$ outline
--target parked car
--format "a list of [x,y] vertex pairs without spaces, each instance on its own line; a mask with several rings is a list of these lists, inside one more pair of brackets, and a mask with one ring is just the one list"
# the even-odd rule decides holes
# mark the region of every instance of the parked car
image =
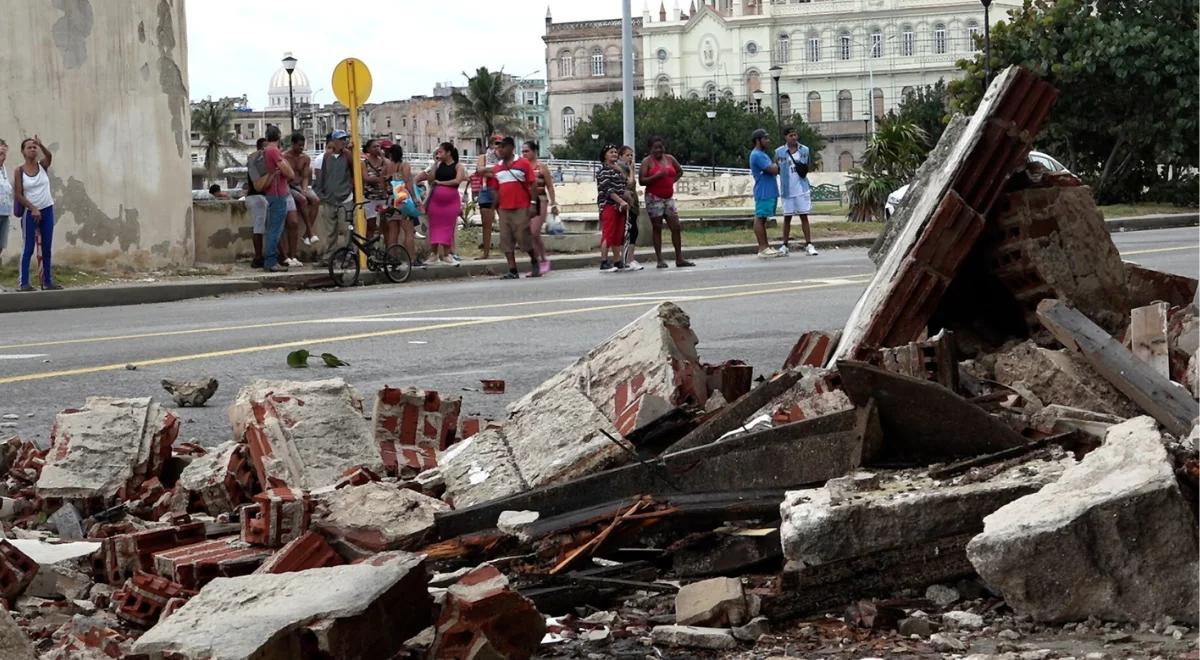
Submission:
[[[1049,173],[1069,173],[1069,170],[1053,157],[1045,153],[1037,151],[1031,151],[1028,157],[1028,161],[1042,165]],[[906,184],[890,194],[887,199],[885,205],[885,219],[890,220],[893,213],[907,193],[911,184]]]

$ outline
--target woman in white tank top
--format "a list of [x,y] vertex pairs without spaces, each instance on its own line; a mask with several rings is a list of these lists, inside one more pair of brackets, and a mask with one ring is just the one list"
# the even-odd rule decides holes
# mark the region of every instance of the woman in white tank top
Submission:
[[[20,291],[33,291],[30,281],[29,266],[40,239],[41,251],[41,285],[43,290],[55,290],[63,288],[54,282],[51,276],[51,262],[53,231],[55,222],[54,207],[47,170],[52,162],[52,155],[37,135],[21,142],[21,153],[24,162],[15,170],[12,182],[14,198],[22,209],[21,224],[24,237],[24,245],[20,268]],[[37,159],[40,151],[41,159]]]

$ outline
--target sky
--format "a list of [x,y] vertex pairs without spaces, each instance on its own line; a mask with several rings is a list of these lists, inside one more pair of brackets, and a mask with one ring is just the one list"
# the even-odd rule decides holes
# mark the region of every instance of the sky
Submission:
[[[542,38],[547,5],[558,22],[621,17],[621,0],[349,0],[191,0],[186,4],[187,18],[189,95],[193,100],[247,95],[252,108],[265,108],[268,84],[286,51],[291,51],[311,82],[316,104],[333,102],[330,81],[334,66],[344,58],[355,57],[366,63],[374,79],[370,103],[430,94],[436,82],[464,83],[463,72],[486,66],[524,77],[544,78],[545,52]],[[258,37],[251,37],[251,26],[271,26]],[[642,0],[633,0],[633,13],[640,16]]]

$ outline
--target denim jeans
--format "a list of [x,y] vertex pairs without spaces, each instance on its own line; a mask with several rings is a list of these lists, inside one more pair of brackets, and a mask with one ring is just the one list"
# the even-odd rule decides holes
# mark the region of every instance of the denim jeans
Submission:
[[44,286],[52,285],[51,268],[52,240],[55,222],[54,206],[50,206],[41,210],[41,220],[34,219],[31,211],[25,209],[22,221],[24,243],[19,272],[20,286],[25,287],[30,285],[30,263],[34,255],[37,243],[37,236],[40,235],[42,265],[41,282]]
[[264,268],[269,268],[278,265],[280,256],[279,245],[283,233],[287,212],[287,201],[291,195],[273,196],[267,195],[268,211],[266,228],[264,239]]

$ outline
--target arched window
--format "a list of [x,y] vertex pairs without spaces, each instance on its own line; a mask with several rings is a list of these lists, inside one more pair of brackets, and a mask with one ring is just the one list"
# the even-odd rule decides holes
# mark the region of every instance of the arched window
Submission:
[[815,123],[823,121],[822,116],[821,95],[817,92],[813,91],[808,94],[807,101],[807,117],[809,123]]
[[732,101],[734,98],[734,93],[732,89],[727,89],[723,93],[723,98],[728,101]]
[[904,86],[901,91],[901,98],[907,98],[914,93],[914,88],[911,86]]
[[575,75],[574,68],[574,59],[569,51],[561,51],[558,57],[558,74],[560,78],[570,78]]
[[562,118],[563,134],[569,136],[574,131],[576,124],[576,115],[574,110],[570,107],[566,107],[561,111]]
[[902,26],[901,39],[901,55],[908,57],[913,56],[915,52],[915,35],[911,25],[907,24]]
[[967,45],[968,50],[980,51],[979,38],[980,28],[974,20],[967,23],[966,31]]
[[844,31],[839,38],[839,58],[842,60],[850,60],[852,56],[852,39],[850,34]]
[[746,97],[748,101],[752,101],[752,96],[754,91],[761,89],[760,73],[755,70],[749,70],[746,75]]
[[660,76],[656,82],[656,94],[660,97],[668,97],[672,96],[672,91],[669,78],[666,76]]
[[838,162],[839,164],[839,172],[849,172],[854,166],[854,159],[851,153],[847,151],[843,151],[839,156]]
[[777,60],[781,63],[787,63],[790,58],[790,37],[786,34],[782,33],[778,35],[777,50]]
[[688,95],[688,99],[695,101],[700,99],[700,98],[699,94],[695,91],[691,91]]
[[591,51],[591,75],[596,77],[605,76],[605,58],[602,50],[598,46]]
[[884,94],[882,88],[874,88],[872,91],[872,107],[875,118],[880,118],[884,116]]
[[813,34],[808,37],[807,44],[807,58],[808,62],[820,62],[821,58],[821,41],[819,36]]
[[882,33],[877,27],[870,35],[870,57],[875,58],[879,58],[883,56],[884,42]]
[[790,96],[787,94],[781,94],[779,98],[779,107],[778,111],[781,118],[787,118],[791,116],[792,112]]
[[705,93],[708,103],[715,105],[718,100],[718,95],[716,87],[714,83],[708,83],[705,87]]
[[837,103],[837,119],[840,121],[847,121],[853,119],[852,93],[848,90],[842,90],[838,92]]
[[935,54],[945,54],[947,49],[946,42],[946,29],[944,24],[940,23],[935,26],[933,34],[933,49]]

